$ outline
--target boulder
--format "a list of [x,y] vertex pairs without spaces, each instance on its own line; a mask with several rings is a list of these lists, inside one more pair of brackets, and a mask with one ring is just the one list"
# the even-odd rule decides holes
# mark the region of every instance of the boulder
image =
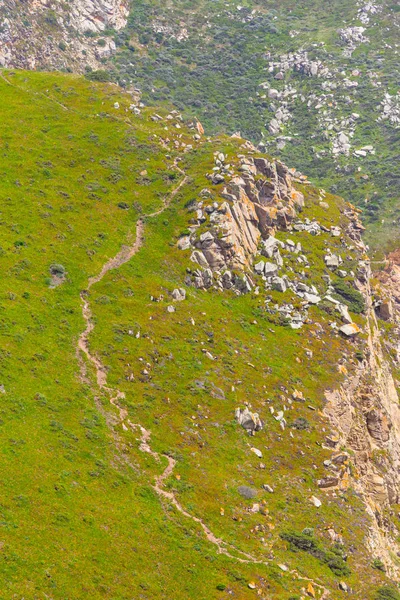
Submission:
[[322,505],[322,503],[317,497],[313,496],[310,498],[310,502],[317,508],[321,507]]
[[185,250],[190,248],[191,246],[190,237],[188,236],[184,236],[179,239],[177,243],[177,247],[181,250]]
[[339,259],[336,255],[332,254],[328,255],[327,254],[324,258],[325,263],[327,267],[335,269],[336,268],[339,266]]
[[346,324],[352,324],[352,319],[350,316],[347,306],[343,304],[338,304],[336,307],[341,317],[343,322]]
[[256,497],[257,495],[257,490],[254,489],[244,485],[238,487],[238,493],[244,498],[248,499],[252,499]]
[[262,430],[264,425],[258,414],[252,412],[246,407],[242,410],[239,406],[235,412],[235,419],[244,429],[250,433]]
[[338,485],[339,481],[338,477],[331,476],[330,477],[326,477],[319,480],[318,480],[317,484],[319,488],[326,488],[335,487]]
[[278,266],[275,264],[270,262],[266,262],[264,268],[264,272],[267,277],[270,276],[274,276],[278,270]]
[[304,293],[304,297],[305,301],[311,304],[317,304],[321,301],[321,297],[315,294],[309,293],[305,292],[307,293]]
[[264,272],[264,265],[265,265],[264,261],[260,261],[254,265],[254,269],[256,273],[261,274],[265,273]]
[[393,317],[393,306],[391,301],[385,301],[380,304],[377,309],[377,313],[380,318],[386,321],[390,321]]
[[254,447],[252,447],[251,450],[258,458],[262,458],[262,452],[258,449]]
[[171,294],[174,300],[177,301],[181,301],[185,300],[186,296],[186,290],[182,288],[175,288]]
[[353,337],[357,335],[361,331],[359,327],[354,323],[349,323],[351,324],[346,324],[340,327],[339,330],[341,333],[347,337]]
[[287,288],[287,287],[286,283],[284,279],[279,277],[274,277],[272,281],[272,289],[282,292],[285,292]]

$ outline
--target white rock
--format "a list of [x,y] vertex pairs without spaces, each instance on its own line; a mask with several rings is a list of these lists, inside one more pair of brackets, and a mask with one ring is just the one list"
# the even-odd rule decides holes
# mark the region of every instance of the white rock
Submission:
[[254,447],[252,447],[251,450],[254,454],[255,453],[258,458],[262,458],[262,452],[258,449]]
[[318,508],[322,506],[322,503],[317,497],[313,496],[310,499],[311,503],[316,507]]

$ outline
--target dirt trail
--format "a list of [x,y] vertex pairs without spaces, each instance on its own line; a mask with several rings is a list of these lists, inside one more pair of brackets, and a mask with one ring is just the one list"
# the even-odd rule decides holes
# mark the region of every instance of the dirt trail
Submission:
[[[119,390],[110,388],[107,384],[107,370],[99,358],[90,352],[88,339],[94,327],[88,292],[93,285],[100,282],[109,271],[118,268],[132,258],[143,245],[144,237],[144,226],[143,219],[138,219],[136,226],[136,240],[131,246],[123,246],[119,253],[104,264],[99,274],[89,279],[87,289],[81,292],[82,312],[86,327],[78,339],[78,349],[85,354],[88,360],[95,368],[97,385],[110,396],[110,403],[118,409],[121,424],[126,429],[139,430],[141,435],[140,442],[140,450],[149,453],[156,461],[160,463],[160,455],[151,449],[150,443],[151,433],[141,425],[132,423],[128,418],[128,411],[119,405],[118,400],[123,399],[126,395]],[[163,455],[167,460],[167,466],[161,474],[155,478],[154,488],[158,495],[169,500],[181,514],[199,524],[203,530],[208,540],[217,546],[219,552],[241,562],[264,563],[246,553],[232,547],[233,552],[237,552],[240,556],[231,555],[226,548],[227,544],[215,535],[203,522],[200,518],[190,515],[180,504],[173,493],[167,491],[163,488],[165,480],[173,473],[176,462],[171,456]],[[153,217],[159,215],[164,211],[181,188],[189,179],[185,176],[167,198],[160,209],[146,216]],[[84,369],[85,365],[81,361],[81,376],[85,377]]]
[[[150,445],[151,433],[140,424],[132,423],[128,417],[128,411],[119,405],[119,400],[125,397],[124,392],[107,386],[107,370],[99,358],[90,352],[89,342],[88,338],[94,328],[88,292],[93,285],[100,282],[109,271],[118,268],[132,258],[142,246],[144,241],[144,219],[138,219],[136,226],[136,237],[134,243],[130,246],[123,246],[119,253],[104,264],[99,274],[89,279],[87,289],[81,292],[82,312],[86,327],[78,339],[78,354],[82,352],[95,369],[97,386],[109,395],[111,404],[118,409],[120,422],[124,430],[140,431],[140,450],[151,455],[157,463],[161,463],[161,458],[167,459],[167,465],[160,475],[156,476],[152,486],[160,498],[168,500],[183,516],[191,520],[200,526],[209,542],[216,546],[217,552],[241,563],[260,565],[270,565],[272,561],[260,559],[235,547],[215,535],[202,519],[193,515],[186,511],[176,498],[175,494],[164,489],[165,482],[173,472],[176,464],[175,459],[165,454],[161,455],[153,450]],[[290,574],[300,581],[312,584],[320,593],[319,600],[329,599],[330,594],[325,587],[311,579],[299,575],[298,571],[290,570]],[[188,177],[184,176],[178,185],[168,196],[160,209],[146,216],[151,217],[159,215],[167,208],[182,186],[187,183]],[[82,379],[86,381],[85,363],[81,359],[80,363]],[[176,170],[183,174],[182,170],[175,165]]]

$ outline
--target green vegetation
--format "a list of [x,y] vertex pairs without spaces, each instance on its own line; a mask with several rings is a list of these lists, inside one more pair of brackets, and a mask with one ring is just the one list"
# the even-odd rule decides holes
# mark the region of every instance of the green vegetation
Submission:
[[343,280],[336,280],[333,284],[337,297],[347,305],[351,311],[357,314],[364,312],[365,308],[365,302],[362,294],[357,290],[350,284]]
[[[365,35],[369,42],[359,44],[351,56],[344,56],[345,45],[337,30],[349,26],[365,26],[356,15],[361,4],[340,0],[327,3],[321,0],[299,3],[250,0],[240,4],[232,0],[201,0],[195,4],[182,0],[176,0],[167,10],[162,0],[137,0],[132,7],[127,27],[113,36],[119,51],[107,66],[113,78],[125,86],[133,85],[142,89],[144,102],[172,104],[187,115],[197,115],[209,134],[240,131],[247,138],[267,144],[268,151],[306,174],[321,186],[362,207],[368,228],[367,237],[375,249],[395,245],[399,238],[398,225],[400,217],[398,185],[400,177],[398,156],[399,128],[387,120],[379,122],[385,91],[395,96],[398,89],[397,66],[398,12],[394,5],[382,1],[377,14],[370,13]],[[319,61],[330,73],[325,76],[311,76],[293,68],[285,69],[281,78],[275,78],[280,69],[269,72],[270,63],[285,62],[288,53],[306,52],[310,61]],[[288,95],[290,117],[277,135],[270,135],[269,125],[280,103],[269,98],[264,83],[280,92],[291,88],[297,91],[293,99]],[[358,115],[349,156],[340,155],[334,161],[331,151],[334,138],[343,130],[349,132],[346,123],[353,113]],[[371,144],[376,152],[360,158],[352,152]]]
[[301,550],[309,554],[328,566],[337,576],[348,576],[350,571],[346,563],[346,556],[342,547],[338,545],[334,546],[328,550],[322,547],[319,541],[315,539],[312,530],[306,529],[302,533],[288,532],[281,533],[281,538],[289,543],[289,548],[293,551]]
[[[327,473],[322,463],[332,455],[323,445],[328,431],[323,411],[325,390],[339,382],[338,363],[349,344],[331,330],[329,317],[316,306],[311,312],[311,323],[299,330],[271,323],[265,307],[265,293],[240,295],[201,290],[184,285],[191,253],[177,249],[176,242],[190,226],[189,204],[208,186],[219,200],[222,188],[211,185],[205,174],[213,169],[213,152],[223,151],[235,166],[244,140],[222,137],[197,140],[186,122],[167,119],[167,110],[146,108],[137,116],[129,110],[131,98],[115,86],[71,76],[5,71],[0,81],[1,218],[0,351],[1,552],[2,598],[94,599],[171,598],[175,600],[223,598],[255,598],[250,582],[269,600],[302,597],[304,581],[293,576],[291,569],[334,590],[344,574],[360,599],[371,600],[377,585],[385,582],[385,575],[373,569],[364,544],[369,519],[360,498],[349,488],[334,495],[319,489],[316,481]],[[318,218],[325,227],[345,225],[344,202],[327,194],[328,210],[321,210],[317,189],[304,185],[306,205],[302,218]],[[322,237],[299,232],[292,239],[301,243],[310,263],[310,282],[322,283],[326,245]],[[88,339],[90,351],[104,366],[108,388],[99,388],[93,366],[77,345],[87,325],[82,315],[82,300],[87,300],[93,314]],[[88,289],[88,283],[124,246],[133,247],[139,216],[143,221],[143,245],[129,261],[110,271]],[[266,427],[252,438],[234,421],[235,409],[246,402],[263,418]],[[315,552],[288,552],[285,533],[310,528]],[[352,522],[342,533],[345,548],[353,548],[348,558],[326,538],[326,528]],[[165,471],[168,457],[176,462],[172,472],[158,485],[183,507],[185,515],[153,485]],[[284,431],[274,414],[286,404],[289,424]],[[149,446],[153,453],[144,451],[139,424],[150,432]],[[184,286],[188,299],[174,303],[170,292]],[[196,519],[201,519],[228,553],[221,552]],[[255,490],[255,498],[243,497],[238,490],[242,485]],[[303,392],[305,402],[288,402],[296,389]],[[312,493],[322,498],[318,509],[309,501]],[[247,563],[236,559],[245,553],[253,557]],[[49,275],[62,281],[56,286],[49,285]],[[273,302],[282,301],[283,294],[272,292]],[[329,237],[334,252],[341,242]],[[254,446],[262,452],[262,460],[250,448]]]
[[384,586],[380,588],[379,588],[375,597],[376,600],[400,600],[400,595],[399,591],[395,588],[390,586]]

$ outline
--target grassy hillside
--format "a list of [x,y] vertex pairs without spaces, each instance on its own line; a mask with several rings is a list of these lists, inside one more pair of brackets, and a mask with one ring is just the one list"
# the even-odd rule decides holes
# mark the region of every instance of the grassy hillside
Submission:
[[[343,579],[359,598],[373,599],[387,578],[372,565],[364,543],[369,519],[353,488],[324,492],[316,485],[332,452],[322,447],[330,428],[322,416],[323,392],[344,376],[337,363],[345,356],[350,371],[364,343],[354,344],[333,333],[328,312],[312,307],[307,326],[297,331],[264,310],[265,292],[240,296],[186,287],[187,300],[175,304],[168,294],[183,284],[190,257],[176,248],[176,240],[189,228],[189,205],[206,185],[218,196],[219,190],[204,177],[213,167],[213,152],[222,150],[235,165],[244,140],[221,137],[210,141],[194,138],[194,130],[166,111],[147,108],[135,116],[130,107],[131,99],[117,88],[59,74],[2,72],[0,80],[1,210],[1,379],[0,449],[1,509],[0,598],[52,599],[211,598],[262,598],[286,600],[314,595],[318,598],[327,586],[335,599],[348,597],[338,586]],[[78,340],[85,328],[80,294],[108,260],[135,241],[137,219],[144,223],[144,243],[130,260],[94,283],[87,294],[95,325],[89,336],[90,353],[104,366],[108,388],[99,387],[93,364],[78,349]],[[329,211],[320,207],[318,190],[304,185],[306,204],[302,219],[314,217],[327,227],[346,224],[343,201],[328,194]],[[327,244],[335,251],[341,248],[339,240],[292,232],[289,237],[301,242],[312,266],[312,281],[320,285]],[[265,429],[252,438],[234,421],[235,409],[248,401],[265,421]],[[167,456],[177,461],[170,477],[158,481],[161,488],[173,494],[169,499],[153,486],[167,465]],[[280,410],[286,405],[287,427],[283,430],[269,408]],[[150,432],[149,453],[143,445],[138,424]],[[343,537],[343,545],[335,545],[327,533],[330,527]],[[256,494],[253,499],[244,498],[237,489],[246,485]],[[289,401],[296,389],[304,394],[305,402]],[[318,510],[309,500],[314,494],[323,502]],[[199,518],[217,539],[209,540]],[[272,291],[273,302],[282,302],[280,293]],[[262,460],[250,448],[254,446],[262,452]],[[113,403],[109,402],[120,392],[126,394]],[[349,256],[348,269],[358,256]],[[353,317],[363,326],[363,316]],[[273,493],[261,488],[268,483]]]

